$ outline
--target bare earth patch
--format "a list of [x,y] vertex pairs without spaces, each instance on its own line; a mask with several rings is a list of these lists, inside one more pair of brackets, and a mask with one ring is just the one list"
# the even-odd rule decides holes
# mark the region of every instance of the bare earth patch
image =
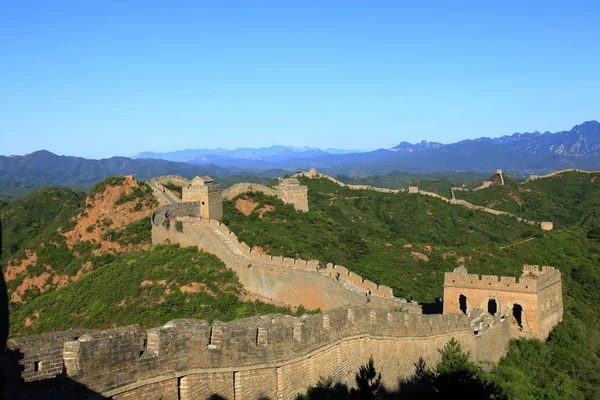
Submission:
[[429,261],[429,257],[426,255],[422,253],[414,251],[411,252],[412,257],[416,260],[425,261]]
[[24,323],[25,327],[29,327],[29,326],[33,325],[33,324],[39,316],[39,312],[37,310],[33,315],[34,319],[29,318],[31,317],[26,317]]
[[73,245],[81,241],[90,241],[93,243],[100,243],[100,248],[94,252],[97,254],[110,250],[119,252],[132,249],[122,247],[117,243],[102,240],[101,236],[109,229],[121,228],[130,223],[152,215],[152,208],[145,205],[139,210],[134,211],[137,200],[118,205],[113,204],[118,200],[121,195],[130,193],[132,188],[137,186],[137,181],[131,176],[126,176],[122,185],[112,186],[107,186],[104,192],[95,194],[93,198],[89,196],[86,200],[85,215],[76,216],[76,225],[71,231],[63,233],[68,247],[72,249]]
[[445,253],[444,252],[442,256],[445,261],[448,257],[452,256],[456,256],[458,254],[454,251],[449,251]]
[[489,201],[486,205],[487,208],[492,208],[497,205],[501,204],[501,201],[493,200],[491,201]]
[[196,293],[205,292],[211,296],[211,297],[215,298],[217,297],[214,292],[213,292],[203,283],[193,282],[187,285],[184,285],[179,288],[182,293]]
[[266,205],[257,210],[259,218],[262,219],[264,214],[267,212],[274,210],[274,207],[270,205]]
[[20,261],[20,263],[15,266],[10,265],[10,261],[5,270],[5,280],[10,281],[14,280],[18,274],[25,272],[28,266],[37,263],[37,254],[29,250],[25,250],[26,258]]
[[237,199],[235,205],[237,209],[245,215],[247,216],[251,214],[258,205],[258,203],[253,202],[249,200],[240,198],[241,199]]
[[509,191],[508,196],[520,206],[522,206],[522,202],[521,202],[520,198],[519,198],[511,192],[510,193]]

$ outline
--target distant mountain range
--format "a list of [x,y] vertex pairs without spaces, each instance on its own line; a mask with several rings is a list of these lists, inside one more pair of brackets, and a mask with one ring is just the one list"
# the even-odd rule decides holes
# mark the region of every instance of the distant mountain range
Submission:
[[499,168],[520,175],[545,173],[566,168],[600,169],[600,122],[588,121],[569,130],[555,133],[517,133],[497,138],[482,138],[449,144],[423,141],[415,144],[404,142],[392,148],[372,151],[347,153],[343,150],[274,146],[256,149],[248,148],[233,150],[215,149],[184,150],[170,153],[141,153],[133,158],[119,157],[97,160],[90,160],[78,157],[59,156],[44,150],[21,156],[0,156],[0,192],[3,187],[12,193],[20,188],[60,185],[81,188],[88,187],[110,175],[133,175],[140,179],[169,174],[177,174],[190,177],[199,174],[207,174],[217,178],[228,177],[237,174],[253,174],[271,178],[299,170],[306,170],[312,167],[330,175],[344,175],[348,177],[385,174],[391,171],[402,171],[410,173],[425,173],[451,171],[489,173]]
[[238,165],[242,164],[245,165],[267,163],[275,163],[293,159],[306,159],[322,156],[355,153],[359,153],[359,150],[326,149],[322,150],[317,148],[307,147],[298,148],[289,146],[275,145],[269,147],[251,148],[239,148],[234,150],[220,149],[208,149],[204,148],[198,149],[189,149],[171,152],[160,153],[152,152],[143,152],[131,157],[135,159],[151,158],[179,162],[184,162],[194,164],[220,164],[224,165],[231,164],[230,160],[238,160],[232,163]]
[[110,175],[133,175],[142,180],[158,175],[175,174],[190,176],[198,174],[208,174],[212,176],[221,176],[230,174],[228,170],[214,165],[203,166],[149,159],[134,160],[126,157],[114,157],[106,159],[94,160],[69,156],[59,156],[48,151],[43,150],[22,156],[0,156],[0,181],[9,182],[31,182],[42,183],[46,185],[61,185],[73,187],[85,187],[90,186]]
[[280,146],[254,149],[246,148],[234,150],[211,149],[185,150],[169,153],[141,153],[133,158],[155,158],[203,165],[214,164],[222,167],[251,168],[255,169],[278,168],[293,170],[315,167],[331,173],[355,175],[374,174],[382,174],[394,170],[416,173],[426,173],[440,171],[475,171],[480,172],[493,171],[498,168],[523,173],[542,173],[565,168],[600,168],[600,124],[596,121],[589,121],[576,126],[572,130],[553,133],[547,132],[517,133],[496,138],[485,137],[448,144],[424,141],[414,144],[403,142],[393,148],[364,152],[329,149],[299,148]]

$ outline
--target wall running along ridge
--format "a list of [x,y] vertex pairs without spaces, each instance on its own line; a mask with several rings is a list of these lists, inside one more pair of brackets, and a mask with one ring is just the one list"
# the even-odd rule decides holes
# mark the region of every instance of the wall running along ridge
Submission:
[[[464,200],[449,199],[436,193],[420,190],[419,190],[417,186],[411,186],[407,189],[390,189],[378,188],[365,185],[348,185],[338,181],[334,178],[323,174],[319,174],[314,168],[307,172],[300,172],[293,175],[294,177],[303,176],[311,178],[325,178],[341,186],[346,187],[352,190],[371,190],[379,192],[392,193],[396,193],[408,191],[408,193],[415,194],[419,194],[437,198],[447,203],[461,205],[470,209],[489,213],[495,215],[504,215],[516,219],[517,221],[541,227],[545,230],[551,230],[551,226],[545,223],[543,227],[541,222],[531,221],[510,213],[472,204]],[[461,188],[451,188],[455,190]],[[476,189],[482,189],[482,187]]]
[[303,306],[309,309],[317,309],[328,310],[353,305],[363,305],[369,302],[374,306],[388,308],[401,307],[416,313],[421,313],[420,307],[403,299],[394,298],[391,288],[367,280],[341,266],[330,264],[325,265],[315,260],[304,260],[266,255],[252,250],[248,245],[238,240],[236,235],[223,224],[218,221],[191,217],[177,217],[172,220],[182,222],[183,232],[175,230],[173,221],[169,229],[158,221],[152,227],[152,244],[169,242],[179,244],[183,247],[195,246],[220,258],[228,267],[235,271],[245,289],[251,293],[293,306]]
[[238,183],[222,191],[223,198],[231,200],[242,193],[251,192],[261,192],[268,195],[277,197],[285,203],[293,205],[297,210],[308,211],[308,188],[302,185],[296,186],[280,184],[274,188],[259,184],[249,183]]
[[[11,339],[8,344],[13,353],[23,356],[19,361],[25,382],[34,382],[60,375],[63,367],[65,377],[80,384],[71,391],[72,398],[83,398],[93,393],[114,399],[205,399],[215,395],[228,399],[257,399],[264,396],[274,399],[291,399],[317,382],[320,375],[328,376],[353,388],[355,372],[373,356],[376,369],[382,374],[382,383],[388,390],[397,390],[399,379],[414,375],[414,363],[422,356],[431,366],[439,360],[438,350],[452,338],[457,339],[475,362],[496,362],[507,353],[510,336],[510,320],[497,318],[483,331],[475,335],[466,315],[415,315],[368,308],[350,308],[297,318],[279,315],[256,317],[225,323],[216,321],[211,325],[204,321],[187,319],[171,321],[164,326],[143,331],[137,325],[98,332],[64,332]],[[13,379],[9,379],[10,386],[18,383]]]
[[545,175],[530,175],[529,179],[526,182],[533,180],[552,177],[556,176],[563,173],[570,172],[576,172],[592,174],[595,173],[600,173],[600,170],[585,170],[574,168],[570,168],[572,169],[567,169],[555,171]]

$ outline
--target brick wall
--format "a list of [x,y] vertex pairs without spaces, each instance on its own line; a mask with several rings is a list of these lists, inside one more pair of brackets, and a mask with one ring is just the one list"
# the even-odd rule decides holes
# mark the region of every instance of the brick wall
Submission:
[[[384,385],[391,390],[397,389],[398,379],[411,376],[414,372],[414,364],[420,356],[433,365],[438,359],[438,350],[453,337],[460,341],[464,349],[471,352],[473,360],[495,362],[506,353],[510,337],[509,320],[499,321],[490,329],[475,336],[466,315],[415,315],[361,307],[349,309],[338,309],[327,313],[296,318],[280,315],[256,317],[224,323],[216,322],[211,326],[200,320],[175,320],[161,327],[143,331],[135,326],[88,333],[78,337],[73,333],[58,333],[53,336],[54,347],[64,347],[64,365],[69,378],[104,396],[119,399],[137,398],[158,399],[203,399],[215,394],[228,399],[253,399],[264,396],[274,399],[290,399],[318,380],[319,376],[330,376],[353,387],[355,373],[372,355],[377,369],[382,373]],[[49,340],[42,335],[27,338],[28,347],[20,349],[29,361]]]
[[264,297],[295,306],[303,305],[305,308],[326,310],[344,306],[366,304],[369,300],[373,306],[392,307],[402,307],[421,313],[417,306],[402,299],[394,298],[389,287],[376,284],[348,271],[345,267],[328,265],[318,269],[320,263],[314,259],[309,261],[273,257],[252,251],[245,243],[239,241],[235,235],[224,225],[214,220],[181,217],[176,219],[183,223],[183,232],[177,232],[172,226],[168,229],[162,226],[153,226],[152,231],[153,243],[178,243],[182,246],[197,246],[203,250],[216,255],[230,268],[236,272],[246,290]]
[[459,297],[465,295],[467,311],[473,308],[487,310],[489,299],[495,299],[500,314],[512,314],[516,305],[522,307],[521,326],[513,323],[513,336],[518,337],[522,336],[534,338],[545,339],[556,324],[562,320],[563,314],[561,273],[552,267],[544,267],[525,265],[521,276],[518,281],[513,277],[501,277],[489,275],[482,275],[468,274],[464,268],[460,267],[453,272],[446,273],[444,283],[444,313],[461,313]]

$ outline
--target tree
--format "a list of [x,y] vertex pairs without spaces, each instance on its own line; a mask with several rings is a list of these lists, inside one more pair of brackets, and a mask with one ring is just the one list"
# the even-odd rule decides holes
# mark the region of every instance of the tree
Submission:
[[441,358],[435,369],[435,376],[433,382],[433,386],[441,398],[455,398],[492,399],[503,399],[508,398],[506,394],[496,382],[478,366],[473,363],[469,360],[469,353],[463,352],[460,343],[453,338],[443,348],[439,350]]
[[351,395],[353,399],[359,399],[363,400],[372,399],[381,399],[381,373],[377,373],[374,366],[374,361],[372,357],[370,357],[368,363],[360,367],[359,371],[355,377],[357,388],[352,390]]

